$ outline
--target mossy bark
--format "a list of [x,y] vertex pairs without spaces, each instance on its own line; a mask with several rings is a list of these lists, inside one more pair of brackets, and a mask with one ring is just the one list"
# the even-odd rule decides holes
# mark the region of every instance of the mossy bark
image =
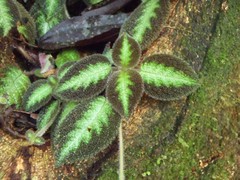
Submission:
[[[190,63],[199,74],[201,86],[194,94],[182,100],[170,102],[157,101],[145,96],[129,121],[124,122],[125,160],[125,171],[127,179],[236,179],[240,177],[239,171],[240,161],[239,147],[240,115],[240,48],[240,1],[235,0],[203,1],[193,0],[187,0],[183,1],[172,1],[171,15],[166,26],[160,36],[143,56],[158,53],[169,53],[181,57]],[[58,169],[54,168],[54,162],[49,144],[41,147],[27,146],[24,140],[15,139],[0,130],[0,147],[1,151],[0,158],[0,179],[54,179],[61,178],[96,179],[111,180],[118,179],[118,144],[117,140],[107,149],[96,157],[70,166],[66,166]]]

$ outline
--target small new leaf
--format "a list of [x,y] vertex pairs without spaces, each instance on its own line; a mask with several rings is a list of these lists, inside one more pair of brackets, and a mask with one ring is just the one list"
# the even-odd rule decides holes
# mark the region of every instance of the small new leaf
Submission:
[[31,85],[26,92],[23,97],[23,107],[26,111],[31,112],[37,111],[39,109],[43,106],[48,103],[51,98],[53,90],[53,87],[49,84],[47,80],[38,80],[31,84]]
[[121,30],[120,34],[124,33],[125,32],[129,34],[131,36],[137,41],[138,41],[143,51],[144,50],[159,36],[159,35],[168,16],[169,12],[170,1],[168,0],[145,0],[139,5],[125,22],[122,27]]
[[69,49],[67,50],[61,51],[57,56],[56,60],[55,61],[56,66],[59,68],[65,64],[65,63],[70,62],[74,62],[80,60],[80,55],[78,51],[74,49]]
[[66,19],[69,18],[68,11],[67,13],[65,2],[66,4],[66,0],[46,0],[44,1],[40,0],[36,0],[30,11],[31,15],[33,16],[36,21],[38,37],[42,36],[43,35],[54,26]]
[[129,70],[125,71],[118,71],[113,73],[110,77],[108,81],[106,91],[106,95],[108,99],[111,103],[114,109],[120,114],[124,117],[129,117],[132,113],[134,109],[139,102],[142,96],[143,92],[143,84],[142,79],[138,72],[134,70]]
[[58,141],[53,141],[56,148],[55,154],[56,164],[58,166],[65,164],[70,163],[90,157],[96,154],[100,151],[108,146],[112,141],[116,137],[120,123],[121,118],[118,114],[114,112],[112,107],[110,103],[104,97],[100,96],[91,100],[85,104],[80,104],[67,116],[62,124],[59,128],[59,136]]
[[173,100],[182,98],[182,97],[190,94],[194,90],[198,87],[197,76],[195,72],[187,63],[180,59],[170,55],[153,55],[147,58],[141,63],[140,73],[142,77],[144,82],[145,92],[150,96],[156,99],[163,100]]
[[40,146],[41,145],[45,144],[45,139],[42,137],[38,137],[35,132],[30,129],[26,131],[25,136],[26,138],[31,144]]
[[31,83],[29,79],[19,68],[13,66],[5,69],[0,70],[0,74],[4,74],[3,75],[0,79],[0,104],[4,104],[7,106],[9,106],[14,104],[18,107],[16,108],[20,107],[22,99],[22,97]]
[[133,38],[128,35],[124,33],[122,36],[117,39],[113,46],[113,50],[112,54],[114,63],[118,66],[125,68],[129,68],[133,67],[137,65],[140,59],[141,52],[139,44]]
[[75,63],[73,67],[72,65],[70,68],[60,80],[55,90],[54,95],[64,100],[70,100],[74,101],[79,100],[83,98],[90,98],[101,93],[104,89],[106,84],[107,78],[111,72],[111,65],[107,58],[104,56],[99,54],[95,54],[84,58],[80,61]]

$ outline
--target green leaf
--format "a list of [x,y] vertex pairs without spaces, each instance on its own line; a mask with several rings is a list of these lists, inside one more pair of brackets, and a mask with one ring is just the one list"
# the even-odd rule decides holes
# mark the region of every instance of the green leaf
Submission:
[[112,54],[114,63],[118,66],[120,66],[124,68],[128,68],[133,67],[137,65],[140,59],[141,52],[139,44],[132,38],[128,35],[126,34],[121,35],[116,41],[113,46],[113,50]]
[[83,0],[86,5],[90,6],[98,4],[98,3],[106,1],[107,0]]
[[14,2],[7,0],[1,0],[0,3],[1,14],[0,23],[0,35],[2,36],[6,36],[11,29],[11,28],[15,26],[16,20],[17,19],[16,14],[12,14],[12,10],[13,8],[16,9],[15,4],[12,3]]
[[51,102],[40,111],[39,114],[37,121],[37,123],[36,125],[38,130],[46,129],[45,130],[45,131],[50,127],[58,114],[60,110],[60,102],[56,100],[55,100]]
[[[70,114],[76,107],[78,104],[77,102],[69,101],[70,102],[66,102],[63,106],[61,110],[61,113],[59,114],[54,122],[53,126],[52,127],[51,136],[52,144],[55,144],[55,142],[58,142],[58,140],[61,134],[59,132],[59,126],[60,128],[63,123],[64,123],[66,119]],[[56,148],[56,147],[53,145],[52,148],[55,152]]]
[[34,20],[27,10],[23,7],[21,3],[16,2],[17,7],[18,11],[18,24],[17,28],[18,32],[24,36],[31,44],[35,44],[35,40],[37,36],[36,25]]
[[84,58],[81,61],[77,62],[72,66],[70,68],[60,80],[58,85],[55,91],[54,95],[61,99],[66,100],[72,100],[74,101],[79,100],[83,98],[90,98],[101,93],[104,89],[106,84],[107,78],[111,72],[111,65],[107,58],[104,56],[99,54],[95,54]]
[[80,55],[78,51],[74,49],[67,49],[69,50],[65,50],[61,52],[57,55],[57,57],[55,61],[56,66],[59,68],[65,64],[65,63],[70,62],[74,62],[80,60]]
[[121,118],[118,114],[114,112],[112,107],[110,103],[104,97],[100,96],[89,101],[85,104],[80,104],[67,116],[59,129],[59,136],[58,141],[53,141],[57,151],[54,152],[57,166],[60,166],[64,164],[71,163],[90,157],[96,154],[108,146],[113,140],[116,137],[120,123]]
[[45,144],[45,142],[46,142],[44,138],[42,137],[37,136],[35,132],[30,129],[26,131],[25,136],[26,138],[31,144],[40,146],[41,145]]
[[39,37],[41,37],[43,35],[54,26],[66,19],[69,18],[68,11],[67,13],[65,2],[66,4],[66,0],[44,0],[46,1],[39,0],[35,0],[35,2],[30,11],[31,15],[33,16],[36,21],[38,36]]
[[12,28],[17,26],[17,22],[19,24],[18,27],[19,32],[22,33],[29,42],[33,43],[35,39],[36,32],[34,20],[32,18],[22,5],[15,0],[1,0],[0,3],[1,14],[0,23],[0,36],[7,36],[9,32]]
[[0,71],[0,74],[4,74],[3,75],[0,79],[0,104],[4,104],[7,106],[9,106],[14,104],[18,107],[16,108],[20,107],[22,99],[22,97],[31,83],[28,77],[18,68],[13,66],[14,67],[9,67]]
[[26,111],[31,112],[37,111],[39,109],[43,106],[48,103],[52,96],[53,88],[48,82],[47,80],[38,80],[31,84],[31,85],[28,89],[24,95],[23,100],[23,107]]
[[124,33],[125,32],[127,33],[135,39],[141,46],[142,50],[145,50],[159,35],[167,18],[168,18],[170,2],[169,0],[146,0],[141,3],[133,12],[128,19],[123,25],[121,29],[120,34]]
[[70,102],[65,103],[63,107],[59,116],[57,117],[55,125],[55,129],[61,126],[61,125],[69,114],[70,114],[73,109],[75,109],[75,108],[78,104],[79,103],[72,101],[68,101]]
[[57,76],[58,80],[61,80],[64,76],[69,70],[74,63],[75,65],[75,62],[71,61],[73,62],[68,62],[63,65],[59,68],[57,72]]
[[113,73],[110,77],[107,84],[108,84],[106,90],[106,95],[108,99],[111,103],[114,109],[124,117],[129,117],[132,113],[134,109],[139,102],[142,96],[143,92],[143,84],[142,79],[139,73],[134,70],[130,70],[126,71],[118,71]]
[[188,95],[195,90],[198,85],[196,73],[194,71],[187,63],[180,59],[170,55],[166,55],[162,54],[163,55],[154,55],[146,58],[142,63],[140,73],[142,77],[144,82],[145,92],[150,96],[156,99],[165,100],[173,100],[182,98],[184,96]]

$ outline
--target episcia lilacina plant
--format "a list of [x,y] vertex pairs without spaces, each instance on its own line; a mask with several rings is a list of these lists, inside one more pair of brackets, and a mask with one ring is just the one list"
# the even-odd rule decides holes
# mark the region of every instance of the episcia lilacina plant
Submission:
[[[90,157],[96,154],[108,146],[115,138],[121,130],[121,124],[123,119],[128,119],[132,114],[134,110],[139,103],[144,92],[149,96],[155,99],[166,101],[179,99],[192,93],[198,86],[197,75],[191,67],[184,61],[174,56],[165,54],[155,54],[143,59],[141,57],[143,50],[147,49],[152,42],[157,38],[168,16],[170,3],[168,0],[143,0],[141,4],[136,8],[124,23],[120,30],[120,34],[110,50],[105,54],[94,54],[80,59],[79,55],[75,52],[70,52],[72,59],[63,54],[62,58],[57,59],[55,63],[58,69],[56,74],[40,80],[33,82],[24,94],[22,104],[24,110],[28,112],[38,112],[38,117],[35,132],[31,129],[26,132],[26,137],[32,145],[41,145],[45,143],[43,136],[46,132],[51,131],[51,141],[57,167]],[[43,22],[44,13],[34,13],[41,2],[37,0],[31,11],[37,22],[37,30],[40,37],[39,43],[43,49],[51,48],[56,49],[74,45],[79,39],[74,39],[74,35],[78,32],[75,28],[83,28],[74,25],[76,18],[71,19],[66,15],[60,16],[57,22],[49,18],[47,22]],[[67,30],[74,32],[66,35],[66,28],[61,28],[72,21],[72,26],[68,26]],[[56,29],[60,33],[72,38],[61,38],[61,36],[56,36]],[[91,38],[92,34],[85,31],[80,32]],[[51,9],[46,13],[55,14],[55,10]],[[123,166],[120,169],[120,177],[123,177]],[[95,32],[94,23],[90,23],[90,26]],[[58,7],[60,1],[50,7]],[[115,15],[107,19],[110,21],[115,17],[120,17]],[[61,6],[60,10],[65,12],[65,6]],[[121,167],[124,159],[121,157]],[[101,24],[103,21],[96,21]]]
[[[127,34],[123,33],[116,41],[113,46],[112,55],[113,65],[104,55],[98,54],[88,56],[72,64],[63,66],[56,78],[52,77],[47,80],[39,80],[33,83],[27,91],[24,97],[23,103],[25,110],[33,112],[51,102],[46,106],[48,110],[42,109],[39,114],[39,124],[47,124],[39,126],[36,134],[39,138],[43,135],[42,128],[50,127],[56,112],[59,108],[56,101],[69,102],[75,103],[75,106],[71,104],[72,109],[65,114],[58,116],[55,127],[53,131],[53,146],[58,147],[55,151],[56,163],[59,166],[68,162],[73,162],[87,157],[106,147],[117,133],[121,117],[126,119],[130,116],[140,100],[144,92],[155,99],[164,100],[175,100],[187,95],[194,91],[198,85],[197,76],[193,69],[186,63],[180,59],[170,55],[157,54],[148,57],[143,60],[138,69],[141,53],[140,44]],[[106,98],[102,96],[97,96],[106,89]],[[63,112],[69,107],[65,105]],[[52,97],[57,100],[51,101]],[[52,108],[54,101],[56,105]]]

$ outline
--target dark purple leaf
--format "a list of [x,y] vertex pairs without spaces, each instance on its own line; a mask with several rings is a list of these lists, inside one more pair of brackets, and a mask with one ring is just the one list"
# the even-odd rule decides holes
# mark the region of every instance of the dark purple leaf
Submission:
[[119,29],[128,16],[127,14],[120,13],[122,14],[110,15],[101,15],[88,17],[82,16],[75,17],[66,20],[57,25],[50,30],[43,36],[39,39],[39,47],[45,49],[51,49],[51,50],[64,48],[66,47],[78,45],[80,46],[89,45],[94,43],[106,41],[110,37],[117,33]]

